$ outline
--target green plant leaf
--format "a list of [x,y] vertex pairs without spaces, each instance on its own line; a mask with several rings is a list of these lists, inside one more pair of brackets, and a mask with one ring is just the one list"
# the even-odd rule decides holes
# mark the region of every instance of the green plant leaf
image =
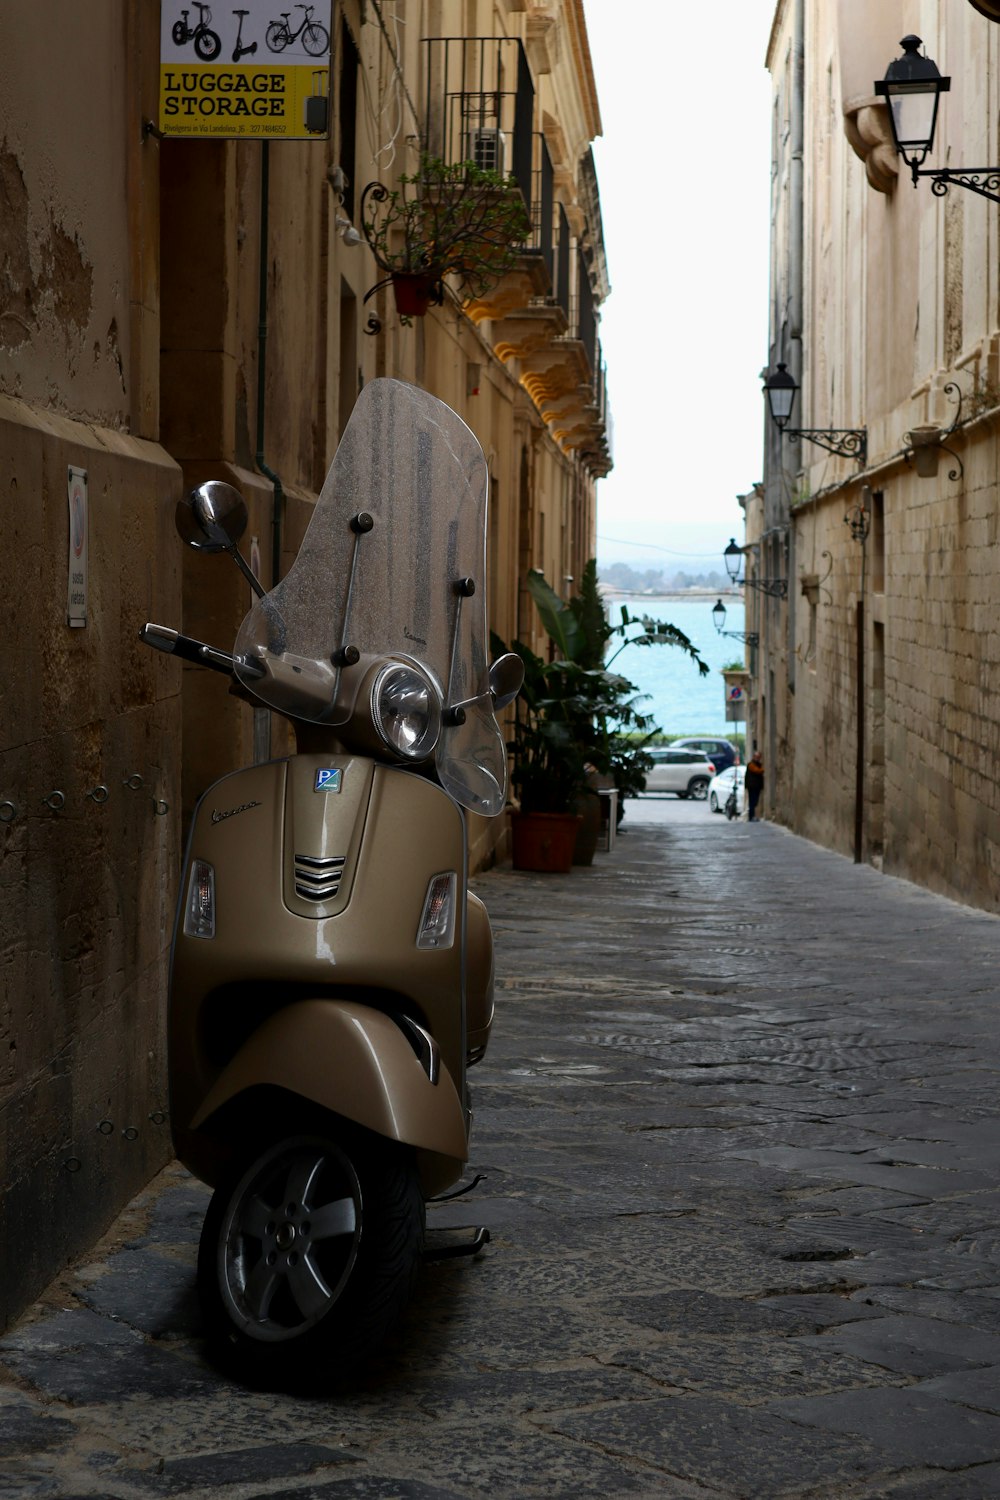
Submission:
[[579,624],[573,614],[550,586],[541,571],[532,568],[527,575],[527,586],[539,612],[545,630],[565,658],[575,662],[583,638]]

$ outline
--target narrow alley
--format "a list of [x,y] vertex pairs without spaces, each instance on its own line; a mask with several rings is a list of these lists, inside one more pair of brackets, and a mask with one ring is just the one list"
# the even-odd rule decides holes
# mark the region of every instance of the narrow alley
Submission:
[[352,1390],[307,1397],[241,1389],[222,1379],[202,1360],[193,1263],[208,1191],[170,1167],[134,1202],[91,1256],[65,1275],[0,1343],[0,1490],[13,1497],[278,1497],[282,1500],[458,1500],[470,1497],[654,1496],[977,1500],[1000,1495],[1000,1037],[996,1016],[1000,922],[838,857],[770,825],[728,824],[704,810],[675,818],[633,803],[616,847],[570,877],[524,875],[500,867],[477,880],[497,932],[498,1016],[489,1055],[474,1075],[473,1171],[487,1176],[472,1196],[429,1210],[432,1241],[446,1225],[485,1223],[493,1239],[478,1259],[431,1261],[394,1347]]

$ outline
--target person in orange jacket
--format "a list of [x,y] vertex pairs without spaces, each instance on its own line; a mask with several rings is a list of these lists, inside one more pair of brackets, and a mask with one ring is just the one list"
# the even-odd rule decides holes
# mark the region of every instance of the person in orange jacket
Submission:
[[764,787],[764,765],[760,752],[755,749],[745,771],[745,786],[748,803],[748,821],[755,821],[757,806]]

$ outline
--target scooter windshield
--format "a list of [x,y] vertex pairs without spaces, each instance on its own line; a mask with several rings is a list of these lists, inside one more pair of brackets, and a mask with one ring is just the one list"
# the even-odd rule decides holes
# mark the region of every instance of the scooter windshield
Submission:
[[235,646],[236,676],[262,703],[291,716],[336,727],[369,710],[357,700],[360,680],[382,659],[419,664],[441,697],[442,726],[433,757],[441,784],[463,806],[489,816],[503,809],[506,791],[506,752],[489,693],[485,575],[487,465],[477,438],[449,406],[417,388],[395,380],[377,378],[362,390],[335,456],[293,566],[275,588],[256,602],[240,629]]

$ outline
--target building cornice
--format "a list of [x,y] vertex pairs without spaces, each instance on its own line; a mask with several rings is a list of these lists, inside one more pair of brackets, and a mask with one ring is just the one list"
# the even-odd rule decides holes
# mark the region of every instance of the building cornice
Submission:
[[580,85],[580,90],[588,136],[590,140],[603,135],[603,129],[585,17],[583,0],[565,0],[564,12],[571,46]]
[[773,71],[774,51],[779,36],[783,30],[786,13],[796,0],[777,0],[765,57],[765,66],[769,71]]

